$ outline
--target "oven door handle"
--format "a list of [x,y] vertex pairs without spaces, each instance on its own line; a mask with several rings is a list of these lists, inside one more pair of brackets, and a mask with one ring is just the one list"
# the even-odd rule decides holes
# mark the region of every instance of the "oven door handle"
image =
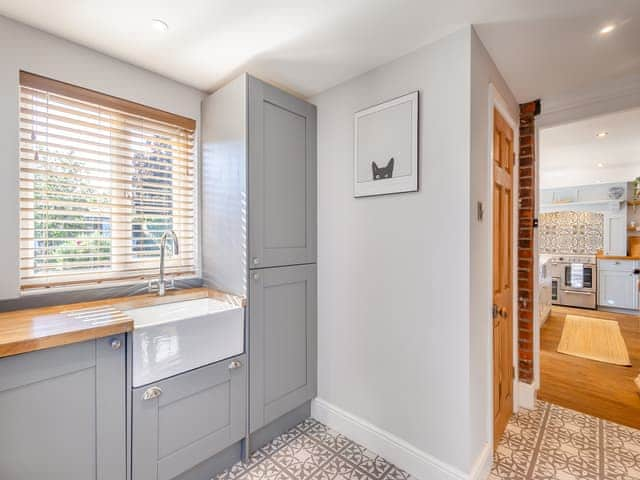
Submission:
[[595,293],[593,292],[574,291],[572,290],[560,290],[564,293],[572,294],[585,295],[592,295]]

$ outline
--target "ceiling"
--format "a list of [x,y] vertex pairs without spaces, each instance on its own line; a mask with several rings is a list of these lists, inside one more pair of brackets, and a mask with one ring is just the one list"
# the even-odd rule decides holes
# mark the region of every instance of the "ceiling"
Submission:
[[[640,108],[588,119],[577,122],[540,130],[540,188],[548,188],[628,181],[640,176]],[[599,132],[607,132],[607,136],[597,137]]]
[[[603,1],[599,0],[320,0],[125,0],[55,0],[0,0],[0,14],[4,15],[206,91],[210,92],[241,71],[247,71],[302,95],[310,96],[393,59],[469,24],[473,24],[519,101],[561,94],[576,88],[601,84],[619,76],[640,75],[640,0]],[[603,25],[613,20],[620,26],[604,39],[596,33]],[[168,32],[159,32],[150,27],[153,18],[163,19],[169,26]]]

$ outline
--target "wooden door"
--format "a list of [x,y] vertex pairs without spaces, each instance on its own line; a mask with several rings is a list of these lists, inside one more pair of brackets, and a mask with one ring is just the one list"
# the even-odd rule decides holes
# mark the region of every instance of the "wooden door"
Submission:
[[493,354],[494,376],[494,449],[498,442],[513,411],[513,379],[514,375],[513,364],[513,260],[512,256],[513,238],[513,172],[514,162],[513,131],[498,111],[494,109],[493,160]]
[[317,369],[316,268],[314,264],[297,266],[265,269],[252,272],[249,294],[250,342],[250,429],[252,433],[312,399],[316,394],[316,375]]
[[252,77],[249,77],[249,240],[250,268],[259,268],[314,263],[316,259],[316,107],[310,104]]

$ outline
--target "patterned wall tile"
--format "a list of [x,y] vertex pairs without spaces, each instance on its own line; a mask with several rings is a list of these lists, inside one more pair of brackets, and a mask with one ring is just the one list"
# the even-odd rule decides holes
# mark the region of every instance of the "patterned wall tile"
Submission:
[[539,223],[539,252],[543,254],[573,254],[594,255],[598,249],[604,249],[604,214],[593,212],[560,211],[540,214]]

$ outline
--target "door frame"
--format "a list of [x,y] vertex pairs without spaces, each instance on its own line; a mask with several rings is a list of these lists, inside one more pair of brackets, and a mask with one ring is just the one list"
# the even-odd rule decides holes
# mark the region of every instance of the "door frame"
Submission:
[[[485,210],[490,239],[487,254],[489,270],[488,275],[488,284],[492,286],[493,278],[493,187],[494,180],[493,164],[494,107],[498,111],[513,130],[515,163],[513,167],[512,224],[512,277],[513,287],[512,307],[513,363],[514,370],[513,387],[513,412],[517,413],[519,404],[518,341],[518,271],[517,267],[518,259],[518,235],[519,213],[518,205],[519,191],[519,124],[510,113],[506,102],[493,83],[489,83],[488,96],[488,145],[487,166],[489,174],[487,187],[488,201]],[[487,356],[488,371],[487,380],[487,393],[488,399],[487,424],[488,440],[492,452],[494,448],[493,387],[494,382],[493,367],[493,319],[492,315],[493,295],[493,287],[488,289],[487,306],[488,343]]]
[[[543,112],[536,116],[534,130],[535,188],[533,193],[534,199],[534,212],[535,218],[539,218],[540,201],[540,170],[539,166],[540,132],[545,129],[614,113],[640,108],[640,83],[636,82],[636,86],[622,92],[616,90],[600,93],[594,96],[588,96],[575,99],[562,99],[545,103]],[[535,398],[535,393],[539,390],[541,381],[540,356],[541,319],[539,317],[539,305],[535,300],[533,314],[534,341],[533,348],[533,360],[534,364],[533,379],[529,394]],[[533,239],[533,268],[537,275],[539,266],[538,243],[539,230],[534,228]],[[539,293],[538,281],[533,282],[533,298],[537,300]]]

